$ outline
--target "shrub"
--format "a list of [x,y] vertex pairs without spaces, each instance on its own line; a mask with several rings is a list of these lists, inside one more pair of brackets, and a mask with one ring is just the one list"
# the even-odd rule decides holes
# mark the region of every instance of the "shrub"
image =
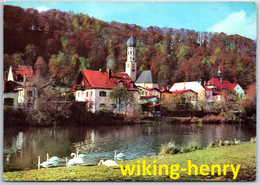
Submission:
[[216,115],[218,116],[212,114],[210,115],[204,116],[202,119],[203,122],[206,123],[204,122],[211,123],[221,123],[226,121],[225,117],[224,116],[219,114],[220,115]]
[[190,151],[200,150],[203,148],[200,146],[201,145],[196,142],[192,142],[188,144],[188,149],[189,147]]
[[176,154],[180,152],[180,148],[177,147],[174,143],[175,142],[170,141],[168,144],[164,145],[162,145],[161,150],[161,152],[159,153],[164,154]]

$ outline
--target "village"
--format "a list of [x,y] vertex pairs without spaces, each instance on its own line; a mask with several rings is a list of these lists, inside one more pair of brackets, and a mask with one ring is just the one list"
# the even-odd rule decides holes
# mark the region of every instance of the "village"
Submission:
[[[93,113],[105,110],[115,113],[133,114],[136,109],[140,106],[144,116],[149,117],[161,117],[161,104],[168,101],[169,97],[174,96],[183,97],[185,102],[188,102],[191,106],[208,111],[212,111],[212,105],[216,102],[220,103],[229,101],[231,95],[235,95],[239,99],[245,98],[245,93],[239,84],[234,84],[222,78],[221,68],[216,69],[216,73],[215,77],[203,82],[199,79],[196,81],[178,82],[161,87],[159,85],[151,70],[137,71],[136,50],[136,39],[132,36],[126,41],[127,49],[127,59],[125,63],[125,72],[118,73],[113,71],[108,63],[106,71],[84,70],[80,71],[74,83],[70,86],[61,83],[49,82],[40,86],[35,84],[35,79],[40,79],[42,74],[46,73],[48,69],[47,65],[39,56],[34,66],[27,66],[19,65],[17,68],[9,67],[9,71],[5,71],[4,75],[4,105],[16,109],[22,109],[28,107],[37,107],[37,101],[40,90],[48,91],[49,90],[54,90],[62,96],[66,96],[69,92],[74,95],[73,102],[85,102],[87,109]],[[109,96],[116,87],[121,87],[131,94],[126,98],[119,94],[114,97]],[[58,103],[67,103],[63,101]],[[204,105],[202,107],[197,105]]]
[[256,181],[256,173],[257,95],[256,91],[257,65],[257,36],[256,32],[257,5],[251,2],[144,2],[62,1],[56,2],[32,1],[7,1],[2,3],[3,17],[3,97],[3,143],[2,159],[3,181],[51,181],[89,181],[121,181],[155,181],[187,182],[196,181]]

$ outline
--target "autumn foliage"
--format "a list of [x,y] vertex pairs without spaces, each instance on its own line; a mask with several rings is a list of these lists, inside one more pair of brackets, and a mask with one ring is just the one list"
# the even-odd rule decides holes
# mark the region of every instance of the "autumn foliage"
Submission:
[[4,6],[4,69],[7,70],[10,65],[16,66],[19,64],[29,65],[33,66],[39,56],[43,57],[49,68],[49,74],[59,79],[65,83],[71,84],[80,69],[85,68],[96,70],[101,69],[106,70],[106,63],[109,59],[113,61],[113,70],[116,72],[123,72],[125,68],[126,54],[126,42],[131,34],[136,38],[137,42],[136,50],[137,54],[136,58],[138,70],[146,70],[151,69],[158,80],[160,86],[180,81],[186,81],[199,80],[206,81],[216,75],[218,67],[221,67],[223,78],[233,83],[238,83],[244,88],[256,81],[256,41],[237,35],[227,35],[223,33],[217,33],[197,32],[193,30],[168,28],[169,27],[160,28],[155,26],[151,26],[146,28],[133,24],[125,24],[113,21],[109,23],[84,14],[75,14],[72,12],[63,12],[53,9],[41,13],[34,9],[23,9],[19,7],[11,6]]

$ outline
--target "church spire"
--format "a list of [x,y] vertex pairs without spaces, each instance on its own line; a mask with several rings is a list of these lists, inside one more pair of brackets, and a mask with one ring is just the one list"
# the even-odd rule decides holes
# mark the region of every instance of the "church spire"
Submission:
[[136,65],[137,67],[135,60],[135,52],[136,42],[135,38],[131,35],[132,36],[128,39],[127,44],[127,59],[125,69],[125,71],[134,82],[136,79],[137,72]]
[[12,69],[12,66],[10,66],[9,70],[8,77],[7,81],[14,81]]

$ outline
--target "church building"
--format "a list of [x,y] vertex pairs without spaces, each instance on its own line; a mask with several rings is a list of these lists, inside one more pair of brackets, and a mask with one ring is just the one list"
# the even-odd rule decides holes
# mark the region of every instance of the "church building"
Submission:
[[139,86],[145,88],[158,88],[158,84],[156,79],[152,73],[152,71],[150,70],[141,71],[137,71],[137,64],[135,60],[136,52],[136,42],[135,38],[131,35],[127,42],[127,59],[125,67],[125,71],[129,76],[135,83],[136,86]]

